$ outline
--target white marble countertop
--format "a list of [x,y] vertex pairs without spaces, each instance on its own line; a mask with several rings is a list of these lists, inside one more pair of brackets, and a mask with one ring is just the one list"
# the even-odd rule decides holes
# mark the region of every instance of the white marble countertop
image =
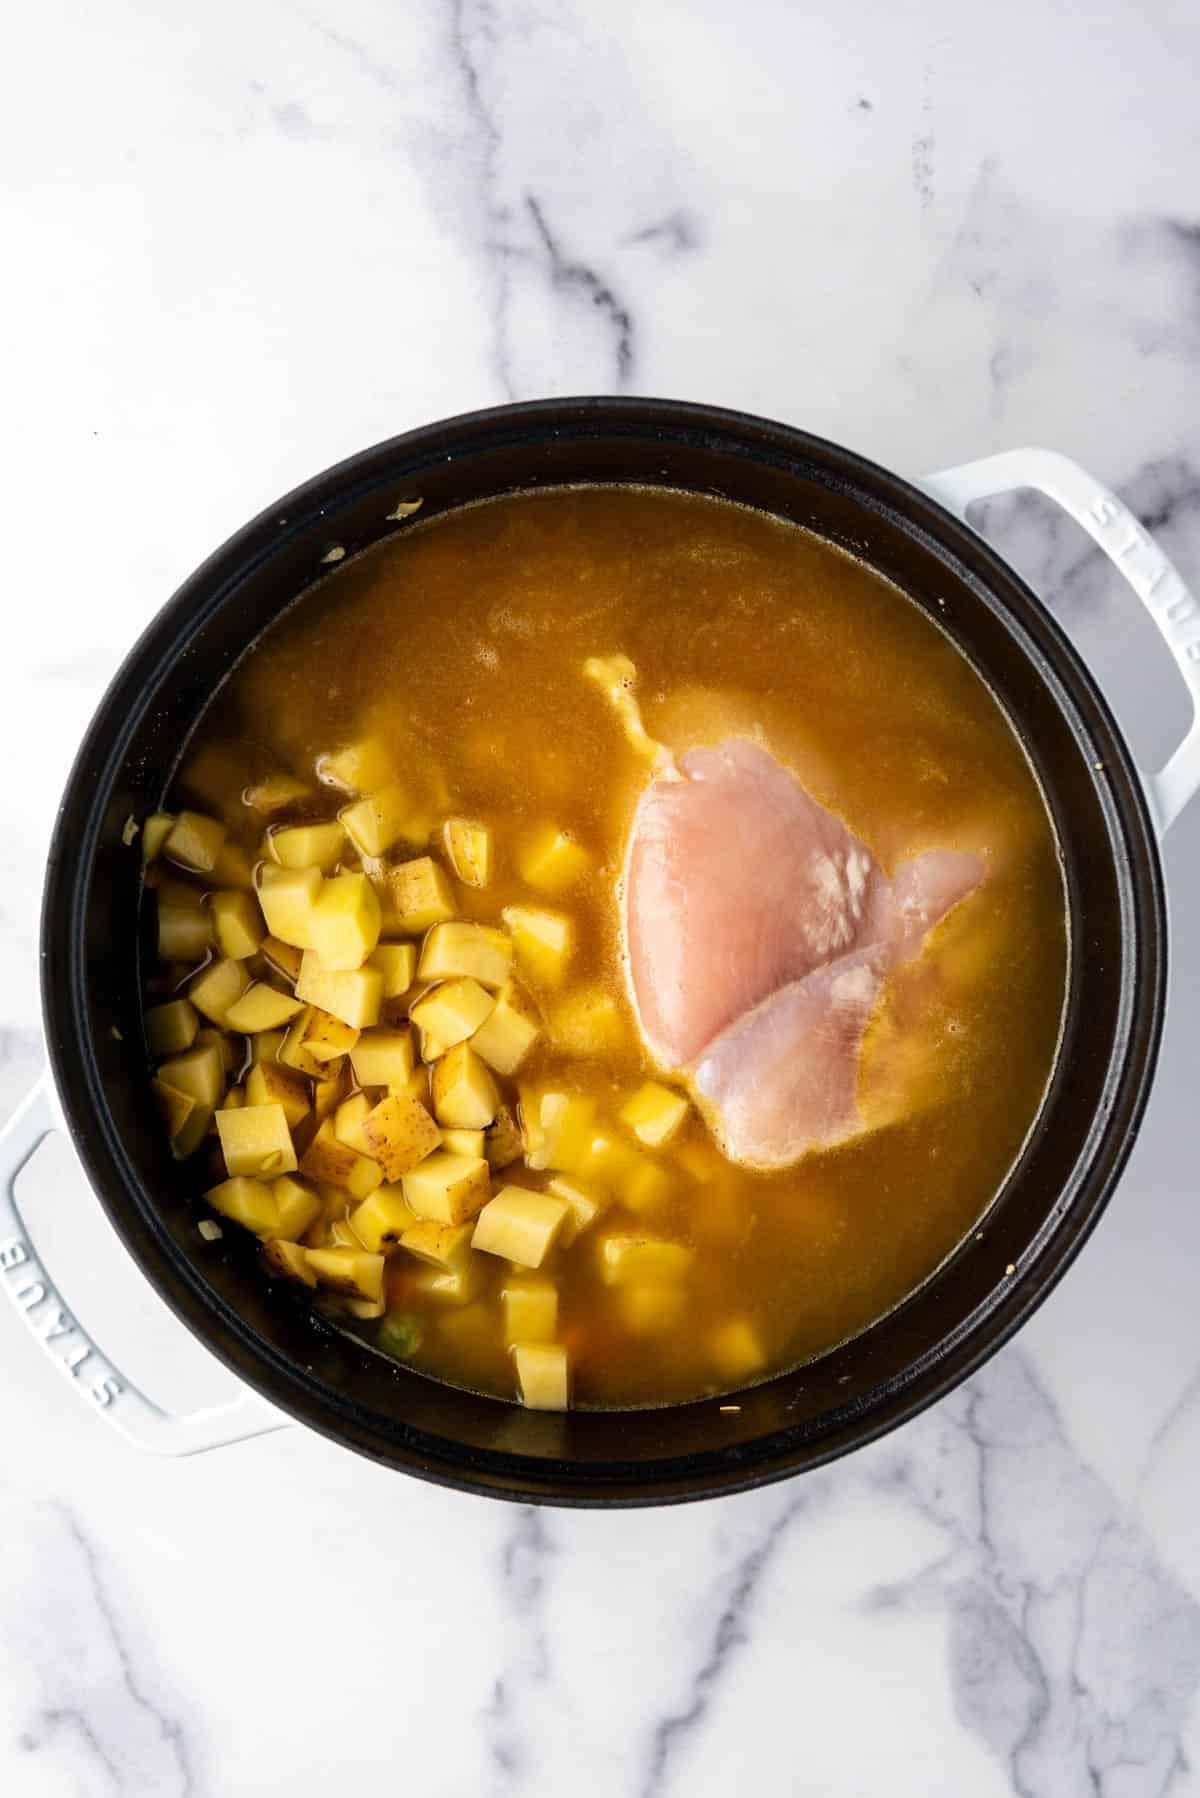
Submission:
[[[725,0],[225,0],[187,11],[142,0],[43,0],[8,19],[2,65],[5,566],[0,674],[0,1105],[11,1107],[39,1069],[36,903],[54,805],[84,722],[131,638],[196,562],[245,518],[304,476],[362,445],[429,418],[514,396],[622,389],[727,402],[805,425],[913,474],[1026,441],[1067,450],[1123,492],[1193,578],[1200,573],[1200,18],[1189,0],[1103,0],[1085,11],[1015,0],[1000,15],[951,0],[725,4]],[[1200,1790],[1200,1347],[1195,1109],[1200,978],[1200,804],[1167,845],[1175,925],[1172,1010],[1153,1105],[1129,1171],[1099,1232],[1034,1322],[965,1389],[877,1447],[816,1477],[714,1505],[603,1517],[488,1505],[386,1474],[298,1428],[191,1461],[145,1459],[111,1436],[0,1310],[0,1791],[15,1798],[306,1796],[364,1781],[424,1797],[716,1798],[737,1783],[768,1798],[1135,1797]],[[1133,601],[1063,521],[1025,504],[993,509],[989,524],[1083,643],[1146,757],[1162,756],[1182,731],[1183,695]],[[60,1150],[40,1215],[68,1263],[62,1283],[169,1395],[219,1396],[229,1379],[149,1298]]]

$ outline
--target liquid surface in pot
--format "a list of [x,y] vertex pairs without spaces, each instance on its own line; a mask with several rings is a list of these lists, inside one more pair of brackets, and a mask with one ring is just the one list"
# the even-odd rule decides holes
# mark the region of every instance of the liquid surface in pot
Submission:
[[[147,879],[166,918],[162,961],[147,985],[149,1035],[161,1098],[197,1195],[256,1230],[280,1282],[298,1281],[369,1343],[453,1383],[549,1406],[656,1404],[729,1389],[819,1354],[908,1295],[979,1224],[1035,1116],[1053,1064],[1067,972],[1064,880],[1038,785],[1006,718],[974,671],[927,617],[877,574],[805,531],[732,504],[663,490],[594,488],[513,495],[403,528],[309,592],[242,662],[211,705],[170,798]],[[688,751],[717,746],[739,778],[800,786],[812,827],[849,872],[852,918],[828,954],[814,959],[824,1005],[828,968],[848,948],[862,1017],[848,1035],[825,1012],[800,1049],[723,1036],[740,1102],[803,1062],[834,1063],[848,1080],[840,1114],[771,1170],[729,1159],[715,1136],[740,1153],[729,1113],[697,1087],[691,1058],[664,1070],[646,1045],[662,956],[665,982],[688,993],[715,982],[717,1020],[759,1018],[763,1000],[810,965],[783,966],[729,1002],[726,987],[739,978],[741,894],[748,928],[762,934],[764,906],[789,927],[804,899],[768,830],[759,840],[735,785],[727,840],[717,811],[669,875],[687,916],[678,931],[653,898],[643,904],[640,976],[631,990],[625,908],[646,900],[629,838],[655,782],[668,808],[679,800]],[[911,924],[902,871],[914,856],[954,851],[973,872]],[[719,940],[680,947],[696,892],[719,880],[726,905]],[[904,916],[905,946],[880,958],[874,942]]]

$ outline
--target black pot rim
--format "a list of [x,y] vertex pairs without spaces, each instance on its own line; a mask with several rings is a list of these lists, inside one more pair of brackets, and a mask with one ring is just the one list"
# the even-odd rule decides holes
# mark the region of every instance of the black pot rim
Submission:
[[[62,1109],[91,1184],[125,1247],[164,1301],[218,1359],[280,1409],[341,1445],[430,1481],[483,1495],[573,1507],[633,1507],[736,1493],[814,1469],[889,1432],[950,1392],[1011,1338],[1062,1277],[1099,1220],[1131,1151],[1152,1083],[1165,1010],[1167,919],[1161,861],[1140,775],[1107,703],[1065,634],[1007,563],[918,487],[852,451],[805,432],[741,412],[676,400],[588,396],[481,409],[404,433],[348,457],[294,489],[237,531],[184,582],[144,631],[116,673],[88,729],[64,789],[48,862],[42,913],[42,997],[49,1060]],[[552,433],[669,431],[710,436],[723,450],[792,462],[814,455],[886,494],[889,504],[928,533],[943,556],[963,547],[1002,584],[1017,585],[1035,608],[1057,661],[1085,689],[1111,740],[1112,782],[1118,789],[1121,821],[1149,890],[1139,918],[1146,964],[1137,1003],[1140,1025],[1121,1072],[1120,1105],[1104,1134],[1104,1166],[1090,1190],[989,1308],[865,1404],[832,1415],[819,1435],[784,1430],[744,1444],[664,1462],[612,1468],[536,1462],[491,1451],[463,1464],[450,1441],[409,1432],[382,1448],[364,1416],[331,1414],[327,1399],[301,1369],[254,1333],[206,1287],[201,1273],[152,1233],[130,1199],[137,1182],[111,1125],[94,1055],[83,1027],[86,969],[81,951],[88,871],[101,825],[100,795],[122,759],[150,672],[183,647],[201,612],[280,545],[282,532],[298,530],[352,490],[394,484],[405,470],[535,426]]]

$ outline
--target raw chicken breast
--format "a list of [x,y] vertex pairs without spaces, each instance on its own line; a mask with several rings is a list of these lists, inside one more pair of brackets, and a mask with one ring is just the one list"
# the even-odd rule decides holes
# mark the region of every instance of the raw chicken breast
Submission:
[[789,1165],[809,1149],[843,1140],[857,1128],[856,1085],[862,1035],[889,968],[919,952],[927,931],[980,882],[984,864],[977,854],[933,850],[904,863],[889,882],[867,848],[761,747],[738,738],[682,756],[679,777],[661,775],[645,789],[634,817],[625,881],[625,931],[635,1006],[651,1052],[668,1069],[693,1068],[698,1094],[708,1102],[725,1149],[733,1159],[768,1168]]

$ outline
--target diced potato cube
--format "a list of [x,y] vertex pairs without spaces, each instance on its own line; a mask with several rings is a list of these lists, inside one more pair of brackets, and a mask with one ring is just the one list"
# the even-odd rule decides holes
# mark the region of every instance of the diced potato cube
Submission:
[[384,1253],[399,1243],[404,1234],[418,1222],[416,1215],[407,1204],[400,1187],[392,1185],[381,1185],[355,1208],[348,1219],[351,1229],[363,1246],[373,1252]]
[[338,1188],[359,1200],[367,1198],[383,1182],[383,1171],[379,1164],[337,1139],[332,1118],[326,1118],[320,1125],[301,1158],[300,1172],[317,1182]]
[[490,1174],[487,1160],[475,1160],[436,1150],[403,1176],[404,1197],[411,1208],[418,1216],[456,1225],[476,1215],[488,1200],[490,1189]]
[[627,1040],[627,1027],[620,1007],[614,996],[596,984],[577,989],[558,1003],[549,1018],[550,1033],[555,1046],[572,1057],[601,1059],[622,1047]]
[[220,1052],[214,1044],[195,1045],[189,1050],[162,1063],[158,1070],[158,1077],[162,1082],[176,1090],[185,1093],[201,1104],[214,1109],[218,1104],[225,1086],[225,1067]]
[[312,1188],[288,1173],[270,1182],[270,1190],[276,1202],[278,1220],[276,1234],[293,1242],[297,1241],[322,1213],[323,1207],[320,1197]]
[[593,1140],[596,1105],[594,1099],[578,1093],[547,1092],[542,1095],[539,1113],[539,1140],[535,1150],[531,1150],[527,1158],[530,1166],[536,1169],[552,1168],[569,1172],[588,1157]]
[[513,939],[518,962],[523,971],[534,981],[550,987],[562,982],[573,947],[574,934],[571,920],[562,914],[531,907],[509,906],[502,909],[502,919]]
[[343,1100],[336,1109],[334,1120],[335,1134],[340,1142],[346,1143],[360,1153],[373,1157],[371,1147],[362,1132],[363,1122],[372,1108],[372,1100],[364,1091]]
[[693,1258],[693,1251],[684,1245],[664,1240],[625,1234],[614,1234],[604,1238],[600,1245],[601,1278],[608,1284],[666,1286],[676,1284],[685,1277]]
[[323,883],[321,872],[317,867],[281,868],[268,863],[261,867],[257,896],[270,935],[291,946],[309,950],[313,945],[311,916]]
[[470,1304],[478,1294],[480,1285],[480,1272],[476,1261],[471,1261],[459,1269],[444,1270],[429,1266],[422,1267],[411,1278],[411,1289],[414,1294],[440,1303],[460,1306]]
[[273,814],[309,797],[313,790],[303,782],[285,773],[279,773],[244,789],[242,802],[251,809],[267,815]]
[[385,1002],[402,998],[413,985],[416,975],[416,961],[417,953],[415,943],[380,943],[368,959],[368,965],[379,970],[383,980],[382,995]]
[[154,1057],[175,1054],[190,1048],[194,1042],[199,1028],[199,1015],[188,999],[180,998],[149,1009],[143,1014],[147,1046]]
[[384,1256],[360,1249],[339,1248],[335,1249],[310,1249],[306,1251],[308,1264],[322,1286],[331,1290],[372,1301],[381,1301],[384,1264]]
[[[364,966],[353,970],[327,971],[314,951],[305,952],[295,991],[298,998],[337,1019],[355,1031],[374,1026],[378,1022],[382,999],[382,977],[379,970]],[[346,1053],[353,1044],[342,1042],[332,1053]]]
[[539,1268],[563,1228],[569,1208],[565,1200],[552,1193],[544,1193],[510,1185],[503,1187],[478,1215],[473,1240],[473,1247],[526,1267]]
[[278,1208],[270,1187],[259,1179],[246,1176],[234,1176],[207,1191],[204,1196],[207,1203],[222,1215],[263,1237],[276,1235],[278,1222]]
[[407,827],[413,819],[413,807],[408,795],[400,785],[392,783],[344,808],[339,815],[339,819],[356,848],[364,855],[382,856],[398,841],[408,834]]
[[527,1408],[563,1412],[569,1408],[569,1363],[566,1349],[560,1345],[547,1343],[518,1343],[513,1346],[512,1352],[522,1404]]
[[410,1008],[410,1017],[415,1024],[439,1043],[444,1052],[472,1036],[494,1008],[495,999],[473,979],[461,978],[444,982],[423,997]]
[[579,1157],[575,1169],[583,1178],[595,1182],[609,1192],[615,1193],[632,1180],[643,1163],[644,1158],[634,1149],[604,1129],[594,1133],[585,1153]]
[[209,805],[220,807],[239,794],[243,779],[243,762],[239,750],[230,742],[210,740],[190,754],[182,769],[182,785]]
[[502,988],[508,982],[512,967],[513,944],[504,932],[482,925],[459,920],[436,925],[425,938],[418,969],[418,978],[423,981],[445,980],[460,976],[471,977],[485,987]]
[[[333,972],[359,969],[378,943],[381,921],[380,903],[372,882],[362,873],[345,873],[325,881],[311,912],[310,923],[314,949],[324,970]],[[382,972],[375,971],[373,975],[382,997]]]
[[728,1380],[744,1379],[763,1370],[767,1364],[767,1356],[754,1326],[746,1318],[735,1318],[718,1327],[710,1336],[710,1349],[714,1365],[721,1376]]
[[278,1052],[279,1062],[309,1077],[320,1079],[326,1074],[326,1063],[311,1054],[306,1045],[306,1040],[316,1008],[306,1007],[292,1023]]
[[[338,820],[273,829],[267,837],[270,851],[276,862],[286,869],[299,870],[315,867],[323,874],[330,874],[345,850],[346,832]],[[281,935],[287,940],[285,933],[272,928],[272,934]]]
[[414,1073],[415,1059],[411,1030],[406,1027],[398,1029],[373,1028],[362,1032],[350,1052],[355,1077],[364,1086],[404,1087]]
[[589,870],[592,862],[586,851],[571,834],[552,824],[545,824],[527,833],[519,844],[516,858],[518,872],[526,883],[552,896],[561,895],[579,882]]
[[211,1046],[216,1047],[226,1077],[233,1071],[235,1060],[233,1041],[225,1032],[211,1025],[205,1025],[197,1033],[194,1046],[198,1047]]
[[154,1096],[165,1122],[172,1152],[176,1159],[184,1159],[198,1149],[210,1130],[213,1118],[213,1108],[200,1102],[192,1096],[155,1079],[151,1083]]
[[620,1110],[620,1118],[647,1147],[662,1148],[674,1141],[688,1114],[689,1107],[686,1097],[655,1081],[646,1081]]
[[165,841],[163,852],[167,859],[193,872],[208,873],[212,871],[227,834],[227,825],[196,812],[185,810],[180,813]]
[[148,866],[155,861],[163,849],[167,839],[176,821],[173,814],[158,812],[147,815],[143,828],[142,845],[143,865]]
[[160,892],[157,903],[158,955],[164,961],[192,962],[201,960],[208,952],[211,940],[211,919],[207,910],[188,905],[169,904]]
[[263,1245],[263,1259],[269,1273],[291,1279],[313,1288],[317,1285],[316,1275],[309,1266],[306,1250],[293,1240],[273,1237]]
[[254,893],[240,890],[226,890],[213,893],[209,904],[218,947],[222,956],[231,959],[246,959],[258,950],[266,934],[260,908]]
[[242,1109],[246,1103],[246,1097],[244,1087],[240,1085],[236,1085],[229,1088],[221,1102],[220,1109],[231,1110]]
[[511,981],[499,994],[494,1007],[472,1038],[471,1043],[476,1053],[498,1073],[511,1075],[519,1069],[540,1034],[541,1026],[536,1012],[525,994]]
[[443,825],[443,838],[447,857],[456,876],[465,884],[474,888],[485,888],[491,880],[493,868],[493,841],[491,829],[485,824],[461,818],[450,818]]
[[443,869],[431,857],[425,856],[388,870],[396,929],[402,934],[417,935],[437,924],[453,917],[456,909],[448,879]]
[[679,1286],[637,1285],[619,1288],[619,1305],[621,1318],[630,1333],[640,1337],[665,1334],[678,1326],[684,1310],[684,1295]]
[[245,1107],[238,1111],[217,1113],[217,1130],[227,1170],[230,1176],[268,1177],[296,1171],[297,1161],[283,1106],[276,1103]]
[[432,1093],[435,1116],[440,1124],[452,1128],[481,1130],[493,1123],[501,1101],[494,1078],[485,1064],[465,1040],[449,1050],[434,1066],[432,1076]]
[[645,1215],[661,1210],[670,1198],[673,1188],[671,1177],[662,1166],[645,1157],[639,1157],[637,1166],[630,1171],[621,1188],[621,1200],[628,1209],[640,1215]]
[[246,1034],[275,1029],[287,1023],[304,1009],[302,1002],[291,995],[283,993],[263,982],[254,982],[246,990],[226,1011],[225,1022],[227,1028]]
[[[302,1039],[305,1052],[325,1069],[332,1062],[342,1060],[356,1045],[359,1033],[355,1026],[314,1004],[308,1007],[307,1018],[302,1030]],[[351,975],[336,978],[355,978]]]
[[555,1337],[558,1320],[558,1292],[553,1283],[547,1280],[515,1276],[505,1281],[501,1292],[505,1315],[505,1339],[508,1344],[551,1342]]
[[395,1182],[436,1151],[440,1142],[440,1132],[425,1107],[415,1099],[391,1093],[366,1115],[361,1128],[370,1153],[380,1163],[388,1180]]
[[493,1123],[484,1133],[484,1146],[482,1151],[493,1171],[503,1169],[521,1156],[524,1148],[524,1139],[512,1111],[502,1104]]
[[273,1063],[277,1062],[287,1034],[283,1029],[255,1033],[250,1045],[252,1063]]
[[331,1062],[315,1065],[324,1067],[324,1075],[316,1078],[312,1096],[313,1115],[319,1123],[332,1115],[346,1093],[345,1064],[341,1057]]
[[456,1225],[441,1223],[431,1219],[418,1219],[403,1235],[400,1246],[418,1259],[443,1270],[456,1271],[465,1266],[471,1257],[472,1224],[468,1222]]
[[605,1200],[602,1195],[575,1180],[559,1175],[548,1181],[547,1191],[566,1202],[569,1212],[560,1232],[559,1241],[562,1247],[570,1246],[583,1231],[592,1225],[604,1207]]
[[307,1083],[300,1074],[288,1067],[274,1062],[256,1062],[249,1070],[245,1083],[245,1095],[248,1105],[257,1106],[279,1104],[290,1129],[295,1130],[308,1114],[310,1107]]
[[221,959],[208,964],[191,982],[188,995],[193,1005],[214,1023],[223,1028],[227,1027],[229,1009],[241,996],[249,984],[249,978],[239,960]]
[[447,1151],[476,1160],[485,1156],[485,1131],[481,1129],[457,1128],[443,1128],[441,1132],[442,1145]]
[[299,976],[302,963],[302,949],[269,935],[261,942],[261,952],[265,960],[274,971],[293,984]]
[[218,852],[210,878],[215,887],[225,890],[253,890],[255,864],[243,845],[228,837]]
[[384,742],[377,737],[369,737],[357,741],[333,753],[319,757],[316,766],[318,776],[326,785],[335,785],[349,792],[370,793],[396,780],[398,771],[394,757]]
[[157,896],[160,904],[185,909],[198,909],[206,906],[208,895],[206,888],[195,884],[191,881],[168,875],[161,875],[157,882]]

